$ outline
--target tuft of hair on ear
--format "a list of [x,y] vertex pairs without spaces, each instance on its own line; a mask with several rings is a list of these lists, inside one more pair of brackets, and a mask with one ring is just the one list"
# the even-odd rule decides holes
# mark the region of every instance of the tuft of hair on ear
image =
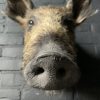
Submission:
[[81,24],[81,23],[89,17],[94,15],[100,11],[98,10],[93,10],[91,2],[91,0],[68,0],[66,7],[69,12],[70,12],[75,23],[77,25]]
[[6,8],[8,17],[9,16],[17,16],[21,15],[19,16],[24,17],[26,10],[27,9],[25,3],[24,4],[23,0],[17,0],[19,1],[15,0],[7,0],[7,7]]
[[31,0],[7,0],[7,3],[6,12],[8,16],[19,16],[24,17],[26,13],[27,10],[33,9],[34,5]]
[[[76,20],[76,24],[80,24],[81,23],[91,16],[92,16],[98,13],[100,11],[98,9],[94,10],[92,7],[92,4],[85,3],[78,16]],[[89,0],[85,1],[86,2]]]
[[67,4],[66,5],[67,10],[72,13],[73,8],[73,4],[72,6],[73,3],[72,0],[66,0]]

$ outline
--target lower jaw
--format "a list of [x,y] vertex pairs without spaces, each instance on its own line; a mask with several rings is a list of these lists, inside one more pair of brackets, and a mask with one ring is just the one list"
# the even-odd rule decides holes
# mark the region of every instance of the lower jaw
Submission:
[[32,86],[33,88],[40,89],[46,91],[63,91],[61,90],[65,89],[69,87],[62,86],[50,87],[45,86],[47,87],[37,87],[39,86],[36,87]]

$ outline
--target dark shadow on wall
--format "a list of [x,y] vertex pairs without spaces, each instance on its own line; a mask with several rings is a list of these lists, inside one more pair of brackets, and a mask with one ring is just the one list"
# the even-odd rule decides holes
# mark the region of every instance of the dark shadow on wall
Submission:
[[78,45],[77,46],[78,50],[78,54],[77,58],[78,66],[80,67],[81,73],[81,77],[78,85],[74,88],[73,97],[74,97],[73,100],[100,100],[100,57],[96,57],[95,55],[91,55]]
[[88,87],[95,86],[100,87],[100,58],[98,58],[94,56],[89,54],[82,48],[78,45],[77,44],[78,51],[77,55],[78,53],[77,60],[78,66],[80,67],[81,73],[81,78],[79,84],[79,86],[83,86]]

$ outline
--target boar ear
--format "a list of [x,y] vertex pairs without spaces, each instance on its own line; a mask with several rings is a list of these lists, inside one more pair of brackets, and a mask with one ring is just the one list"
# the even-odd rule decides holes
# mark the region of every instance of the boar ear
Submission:
[[81,23],[89,17],[97,13],[99,11],[97,10],[94,11],[91,6],[91,0],[68,0],[66,7],[71,14],[74,21],[75,21],[76,25],[77,25]]
[[23,23],[24,18],[27,11],[33,9],[34,6],[31,0],[7,0],[7,5],[6,9],[7,7],[6,11],[7,9],[6,13],[10,18],[20,23]]

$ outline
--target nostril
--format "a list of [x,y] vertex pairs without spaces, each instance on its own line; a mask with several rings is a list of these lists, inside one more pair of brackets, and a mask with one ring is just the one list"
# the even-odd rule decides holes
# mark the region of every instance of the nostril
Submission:
[[61,68],[57,70],[56,77],[59,79],[65,78],[64,77],[66,73],[65,69],[63,68]]
[[44,72],[44,69],[40,67],[36,67],[38,68],[34,68],[32,71],[32,73],[35,75],[33,76],[41,74]]

